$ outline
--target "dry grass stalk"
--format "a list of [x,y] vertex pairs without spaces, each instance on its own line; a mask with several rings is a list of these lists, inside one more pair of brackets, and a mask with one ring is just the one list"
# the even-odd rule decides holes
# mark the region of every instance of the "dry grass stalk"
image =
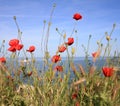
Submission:
[[5,72],[6,75],[10,75],[9,72],[3,63],[0,62],[0,70],[4,72]]
[[74,64],[71,62],[70,64],[72,71],[73,69],[74,74],[76,74],[77,70]]
[[120,90],[120,85],[116,85],[113,90],[112,95],[112,100],[114,100],[115,99],[117,95],[119,90]]
[[89,76],[92,76],[93,75],[96,68],[95,66],[91,66],[89,70]]
[[76,86],[80,84],[85,81],[87,80],[84,78],[81,79],[73,83],[74,86]]
[[85,76],[86,74],[84,69],[82,65],[80,63],[78,66],[80,70],[82,75]]

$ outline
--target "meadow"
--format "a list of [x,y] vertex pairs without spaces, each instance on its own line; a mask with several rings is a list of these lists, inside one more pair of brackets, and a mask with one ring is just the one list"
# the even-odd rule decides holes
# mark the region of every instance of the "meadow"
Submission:
[[[91,55],[91,62],[89,62],[89,56],[88,52],[90,39],[92,41],[91,35],[89,36],[88,41],[88,45],[83,47],[85,54],[84,60],[84,64],[86,64],[86,67],[79,63],[76,64],[74,61],[75,57],[75,52],[77,48],[72,46],[75,42],[73,34],[77,32],[74,27],[71,35],[67,38],[65,33],[61,33],[57,27],[56,29],[57,33],[61,36],[62,41],[60,45],[56,49],[56,53],[51,56],[48,50],[48,45],[49,35],[51,24],[51,20],[55,7],[54,5],[52,10],[49,22],[44,21],[43,32],[45,31],[44,26],[47,25],[47,29],[46,36],[43,35],[41,41],[41,49],[44,54],[41,71],[36,68],[36,58],[33,52],[37,49],[33,44],[26,50],[22,41],[22,33],[19,27],[16,16],[13,17],[18,30],[18,36],[12,39],[8,42],[2,41],[0,48],[0,53],[2,54],[0,57],[0,105],[3,106],[119,106],[120,104],[120,53],[114,51],[114,55],[111,57],[111,46],[112,46],[111,42],[112,34],[116,26],[114,23],[110,33],[106,32],[103,38],[95,44],[98,46],[98,49],[94,51]],[[76,23],[82,20],[82,16],[80,13],[76,13],[71,16]],[[9,44],[7,51],[12,54],[8,57],[5,56],[6,51],[4,50],[5,43]],[[100,66],[95,65],[96,61],[98,64],[101,58],[105,63],[101,68],[97,68]],[[64,64],[62,64],[63,59],[61,56],[62,52],[66,52],[66,58]],[[106,44],[103,44],[101,40],[106,39]],[[24,55],[22,59],[20,55],[21,51]],[[71,73],[75,75],[71,79]],[[31,57],[26,56],[28,52]],[[44,41],[43,43],[43,39],[45,39]]]

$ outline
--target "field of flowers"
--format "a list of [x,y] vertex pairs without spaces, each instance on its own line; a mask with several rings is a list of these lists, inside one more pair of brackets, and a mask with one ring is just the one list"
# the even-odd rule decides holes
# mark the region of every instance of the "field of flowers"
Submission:
[[[44,43],[43,40],[44,35],[42,36],[41,45],[41,49],[44,52],[42,73],[39,74],[35,64],[36,63],[36,59],[33,52],[37,49],[33,44],[26,50],[22,41],[22,34],[18,24],[16,16],[13,17],[18,30],[18,37],[12,39],[8,42],[2,41],[0,48],[0,53],[3,55],[0,55],[0,106],[119,106],[120,104],[120,53],[115,52],[113,57],[110,56],[111,50],[111,37],[116,25],[114,23],[111,33],[105,33],[105,36],[98,42],[96,44],[98,48],[95,52],[91,53],[92,59],[92,63],[90,64],[88,59],[89,55],[88,56],[89,42],[91,38],[90,35],[88,39],[88,43],[87,47],[83,46],[85,53],[85,59],[86,67],[84,67],[80,64],[77,64],[78,68],[76,68],[76,63],[75,65],[74,60],[75,48],[71,44],[75,43],[74,36],[70,35],[67,39],[65,32],[63,35],[57,27],[56,30],[61,37],[63,42],[56,49],[56,53],[51,56],[49,54],[48,48],[49,32],[51,25],[51,20],[55,7],[54,5],[51,14],[50,19],[47,25],[48,27],[47,34],[44,39],[45,39]],[[96,61],[99,61],[100,57],[105,60],[105,64],[100,70],[95,65]],[[72,16],[75,23],[81,21],[83,17],[80,13],[76,13]],[[62,59],[61,55],[64,51],[68,54],[66,56],[67,58],[66,63],[69,67],[65,67],[61,63]],[[11,52],[11,56],[7,57],[6,58],[4,49],[5,43],[9,43],[9,47],[6,52]],[[106,49],[103,49],[102,39],[106,39],[107,43],[104,47]],[[24,56],[24,60],[20,60],[20,53],[23,52]],[[70,79],[71,69],[74,75],[74,78]],[[75,26],[71,34],[76,33]],[[31,57],[29,59],[26,53],[30,53]],[[46,25],[46,23],[44,20],[44,25]],[[44,26],[43,27],[43,33],[44,31]],[[103,53],[103,55],[100,54]],[[67,70],[67,74],[66,71],[64,71]]]

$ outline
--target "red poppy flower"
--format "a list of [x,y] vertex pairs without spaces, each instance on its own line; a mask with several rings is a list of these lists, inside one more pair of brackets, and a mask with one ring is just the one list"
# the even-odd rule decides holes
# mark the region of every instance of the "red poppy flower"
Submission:
[[0,62],[5,63],[6,62],[6,58],[5,57],[1,57],[0,60]]
[[10,48],[9,46],[8,50],[12,52],[16,52],[16,50],[20,50],[19,51],[23,48],[23,45],[21,44],[19,44],[19,40],[17,39],[13,39],[9,41]]
[[15,46],[12,46],[7,49],[11,52],[16,52]]
[[54,55],[51,60],[52,62],[56,63],[61,60],[61,59],[60,55]]
[[77,94],[75,93],[72,94],[72,99],[76,99],[77,98]]
[[15,46],[19,44],[19,40],[17,39],[13,39],[9,41],[9,45],[11,46]]
[[28,50],[26,51],[30,52],[34,52],[35,50],[35,46],[30,46]]
[[75,106],[80,106],[80,103],[77,101],[75,104]]
[[16,45],[15,49],[19,51],[23,48],[23,45],[21,44],[17,44],[19,45]]
[[94,63],[96,60],[100,55],[100,50],[97,51],[93,53],[92,54]]
[[99,53],[98,52],[94,52],[93,54],[92,52],[92,55],[94,58],[99,57]]
[[27,76],[31,76],[32,75],[32,71],[30,72],[29,73],[28,71]]
[[106,77],[111,77],[113,75],[114,71],[113,67],[106,67],[106,66],[102,68],[103,73],[105,76]]
[[67,48],[63,45],[62,45],[58,47],[59,52],[64,52],[66,49]]
[[75,13],[73,17],[73,19],[78,20],[82,19],[82,18],[81,14],[77,13]]
[[64,71],[63,70],[63,67],[59,65],[55,67],[55,71],[56,70],[60,72]]
[[97,57],[97,52],[95,52],[93,53],[92,54],[93,57]]
[[68,42],[65,43],[70,46],[71,45],[74,43],[74,38],[70,38],[72,37],[68,38]]

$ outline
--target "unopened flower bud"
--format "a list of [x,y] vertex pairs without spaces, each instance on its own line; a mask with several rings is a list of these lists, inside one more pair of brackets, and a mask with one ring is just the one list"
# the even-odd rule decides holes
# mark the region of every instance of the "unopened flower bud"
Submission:
[[106,40],[109,41],[110,40],[110,36],[106,36]]
[[13,19],[16,20],[16,16],[14,16]]

